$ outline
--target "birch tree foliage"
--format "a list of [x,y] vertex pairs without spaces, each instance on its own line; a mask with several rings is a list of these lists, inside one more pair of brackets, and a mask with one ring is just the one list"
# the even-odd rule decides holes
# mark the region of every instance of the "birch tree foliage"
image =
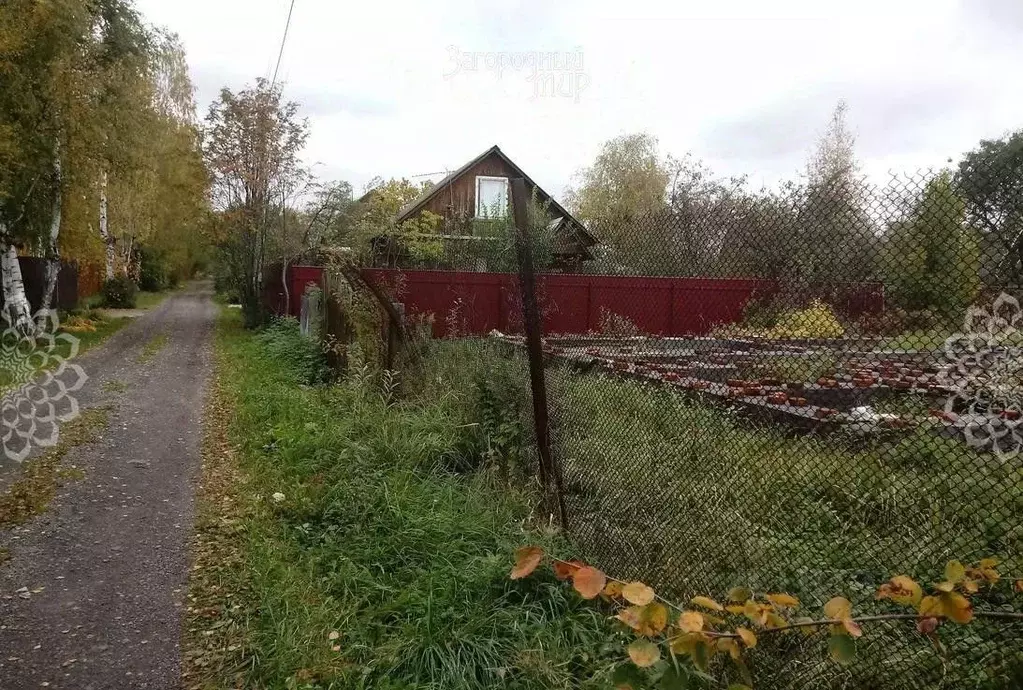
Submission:
[[279,202],[307,183],[309,174],[298,158],[309,135],[308,122],[298,117],[298,103],[282,101],[280,88],[261,78],[255,85],[235,93],[225,88],[209,110],[202,133],[204,159],[211,176],[212,196],[217,219],[217,243],[220,261],[226,272],[228,281],[241,299],[246,325],[256,327],[262,320],[261,303],[262,271],[267,252],[267,235]]

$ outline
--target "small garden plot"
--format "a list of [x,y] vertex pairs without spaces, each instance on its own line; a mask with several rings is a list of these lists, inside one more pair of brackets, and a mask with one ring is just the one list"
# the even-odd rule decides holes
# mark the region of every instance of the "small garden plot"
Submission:
[[[1019,411],[1003,404],[981,409],[946,409],[946,403],[955,393],[948,375],[951,365],[930,352],[881,353],[866,349],[878,343],[866,339],[785,340],[718,338],[583,337],[559,336],[545,339],[544,352],[579,370],[602,370],[618,376],[672,386],[712,402],[741,410],[744,414],[797,428],[830,431],[845,427],[859,433],[927,427],[952,435],[964,436],[963,429],[1011,423],[1019,418]],[[504,341],[521,345],[522,338],[501,336]],[[890,402],[901,397],[914,402],[899,406]]]

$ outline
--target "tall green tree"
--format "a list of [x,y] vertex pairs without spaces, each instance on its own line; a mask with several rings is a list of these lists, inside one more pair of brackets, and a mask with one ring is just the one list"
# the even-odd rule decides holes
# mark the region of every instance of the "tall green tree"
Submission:
[[31,0],[12,0],[0,6],[0,71],[5,86],[0,90],[0,113],[4,113],[0,130],[0,240],[3,244],[2,266],[6,316],[9,322],[26,332],[32,328],[17,257],[19,249],[39,251],[50,259],[42,307],[47,309],[56,281],[59,234],[67,189],[76,178],[79,163],[87,158],[89,95],[87,87],[93,41],[91,8],[82,0],[56,0],[42,4]]
[[580,220],[612,225],[644,214],[663,209],[666,205],[668,186],[671,176],[667,163],[659,154],[657,138],[645,133],[620,135],[604,143],[594,163],[577,174],[579,185],[569,190],[566,196],[569,205]]
[[798,236],[789,239],[792,243],[788,248],[797,258],[794,278],[809,284],[823,284],[838,281],[857,281],[870,277],[873,267],[877,239],[876,228],[867,211],[867,191],[855,155],[855,138],[847,121],[847,105],[841,101],[836,107],[827,128],[821,136],[807,166],[804,185],[797,191],[801,198],[797,224]]
[[978,147],[965,155],[959,165],[956,182],[959,191],[966,203],[967,218],[981,234],[985,279],[990,284],[1000,286],[1023,286],[1023,129],[1000,139],[981,141]]
[[945,316],[957,315],[973,301],[980,288],[979,264],[980,258],[977,234],[966,222],[966,203],[956,191],[951,171],[946,170],[928,181],[917,203],[906,218],[894,224],[883,246],[881,260],[885,268],[885,283],[890,286],[893,299],[904,308],[912,310],[934,310]]

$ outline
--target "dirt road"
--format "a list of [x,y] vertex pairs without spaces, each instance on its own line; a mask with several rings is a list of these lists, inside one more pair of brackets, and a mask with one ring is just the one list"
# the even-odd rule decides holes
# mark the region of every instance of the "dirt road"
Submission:
[[61,488],[48,511],[21,527],[0,533],[0,546],[9,549],[11,559],[0,567],[0,689],[9,690],[44,687],[80,690],[116,688],[179,688],[181,624],[188,570],[188,539],[192,528],[194,485],[200,464],[201,416],[206,383],[210,374],[212,333],[215,311],[208,284],[197,284],[168,298],[161,306],[115,334],[107,343],[77,359],[91,379],[78,396],[84,407],[110,406],[109,424],[96,443],[71,449],[63,463],[84,469],[84,477]]

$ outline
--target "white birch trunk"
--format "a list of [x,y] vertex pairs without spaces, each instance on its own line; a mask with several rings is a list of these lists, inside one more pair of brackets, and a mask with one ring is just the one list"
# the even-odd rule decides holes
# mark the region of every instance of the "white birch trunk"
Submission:
[[21,333],[25,333],[32,328],[31,312],[29,303],[26,296],[16,248],[12,243],[3,252],[0,267],[2,274],[2,286],[4,301],[4,318],[7,322],[7,326],[14,328]]
[[45,328],[48,320],[49,313],[56,288],[60,264],[58,240],[62,217],[62,168],[59,147],[55,147],[54,171],[55,181],[53,204],[51,215],[51,223],[46,252],[47,263],[44,288],[39,309],[37,313],[38,327]]
[[105,271],[106,279],[110,281],[114,276],[115,254],[114,239],[109,231],[108,224],[108,205],[107,192],[108,176],[105,169],[101,174],[100,193],[99,226],[100,235],[104,242],[105,246]]

